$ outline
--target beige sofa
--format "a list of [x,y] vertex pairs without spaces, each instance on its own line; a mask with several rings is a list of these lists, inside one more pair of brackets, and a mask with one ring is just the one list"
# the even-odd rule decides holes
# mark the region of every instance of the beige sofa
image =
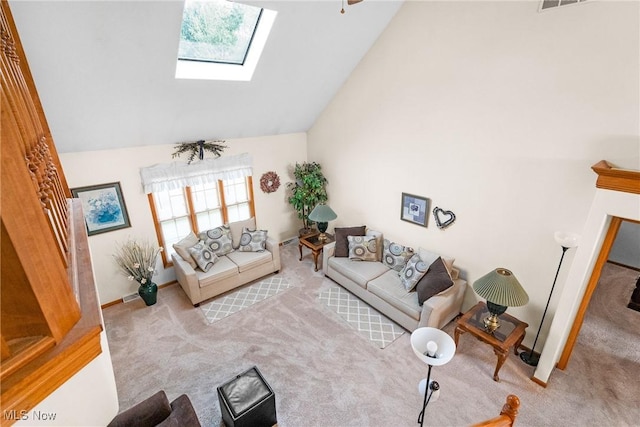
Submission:
[[426,326],[441,328],[459,315],[467,285],[466,281],[458,277],[459,273],[458,268],[452,267],[450,273],[453,285],[449,288],[429,298],[420,306],[416,291],[408,292],[401,282],[398,272],[390,268],[382,262],[352,260],[348,257],[335,257],[335,242],[323,247],[323,269],[325,276],[330,278],[384,315],[410,331]]
[[229,224],[233,240],[234,251],[223,255],[219,256],[207,272],[193,266],[193,262],[189,262],[177,253],[172,253],[172,258],[177,280],[189,298],[193,305],[197,307],[202,302],[208,299],[219,295],[267,275],[279,272],[281,266],[279,244],[272,237],[267,237],[264,251],[258,252],[245,252],[238,250],[241,235],[244,226],[255,230],[255,219]]

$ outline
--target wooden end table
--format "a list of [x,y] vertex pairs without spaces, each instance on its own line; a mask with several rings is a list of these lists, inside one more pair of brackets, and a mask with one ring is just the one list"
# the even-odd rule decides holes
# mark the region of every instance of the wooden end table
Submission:
[[324,246],[335,241],[334,236],[328,233],[325,233],[326,237],[326,240],[319,240],[320,233],[315,233],[313,234],[304,236],[299,238],[299,246],[300,256],[299,260],[302,260],[302,250],[303,246],[308,248],[312,251],[314,259],[315,267],[315,271],[318,271],[318,258],[323,249]]
[[486,331],[483,321],[485,317],[490,316],[485,302],[480,302],[458,319],[454,334],[454,340],[457,348],[460,335],[466,332],[468,332],[479,340],[492,346],[498,359],[493,377],[494,381],[499,382],[498,372],[506,360],[510,349],[513,346],[514,355],[518,355],[517,350],[523,341],[528,324],[506,313],[499,315],[500,327],[491,333]]

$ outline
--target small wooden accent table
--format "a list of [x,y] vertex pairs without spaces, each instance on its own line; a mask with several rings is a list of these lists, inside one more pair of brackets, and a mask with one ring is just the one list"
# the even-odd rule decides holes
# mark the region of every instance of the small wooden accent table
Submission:
[[323,249],[323,247],[327,244],[334,242],[334,236],[328,233],[325,233],[326,237],[326,240],[319,240],[319,233],[315,233],[301,237],[300,236],[299,242],[299,246],[300,256],[299,260],[302,260],[302,247],[304,246],[308,248],[312,251],[314,259],[315,267],[315,271],[318,271],[318,258]]
[[457,325],[454,334],[454,340],[457,348],[460,335],[466,332],[468,332],[479,340],[484,342],[490,345],[494,348],[494,352],[498,358],[496,368],[493,377],[494,381],[499,381],[498,372],[506,360],[510,348],[513,346],[514,354],[518,355],[517,349],[521,344],[525,336],[525,330],[529,325],[506,313],[499,315],[500,327],[492,333],[487,332],[484,326],[483,319],[489,315],[485,302],[480,302],[457,320]]

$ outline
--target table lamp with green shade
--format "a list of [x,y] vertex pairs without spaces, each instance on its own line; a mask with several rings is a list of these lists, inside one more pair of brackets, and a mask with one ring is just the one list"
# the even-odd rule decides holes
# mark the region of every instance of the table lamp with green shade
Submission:
[[326,240],[326,231],[328,226],[328,222],[337,218],[337,214],[326,204],[318,204],[311,212],[308,216],[308,219],[312,221],[317,223],[318,229],[320,232],[320,236],[317,238],[321,241]]
[[497,268],[474,282],[473,288],[476,293],[487,300],[487,308],[490,314],[484,321],[485,328],[489,334],[499,328],[500,324],[498,317],[506,311],[507,307],[516,306],[522,306],[528,303],[529,299],[528,295],[510,270],[503,268]]

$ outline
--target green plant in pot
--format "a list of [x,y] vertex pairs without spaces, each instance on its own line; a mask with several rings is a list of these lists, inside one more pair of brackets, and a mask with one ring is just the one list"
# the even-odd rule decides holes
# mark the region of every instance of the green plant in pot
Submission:
[[288,201],[297,212],[298,216],[303,222],[303,228],[299,230],[300,235],[309,234],[312,230],[312,223],[308,218],[309,214],[317,204],[326,202],[328,197],[326,190],[327,179],[324,176],[321,169],[321,165],[315,162],[296,163],[293,172],[295,182],[291,182],[286,185],[289,192]]
[[154,305],[157,301],[157,286],[152,279],[156,272],[156,263],[158,255],[164,249],[147,242],[140,243],[130,238],[128,241],[118,247],[114,258],[121,270],[127,277],[131,281],[135,280],[139,284],[138,293],[147,306]]

